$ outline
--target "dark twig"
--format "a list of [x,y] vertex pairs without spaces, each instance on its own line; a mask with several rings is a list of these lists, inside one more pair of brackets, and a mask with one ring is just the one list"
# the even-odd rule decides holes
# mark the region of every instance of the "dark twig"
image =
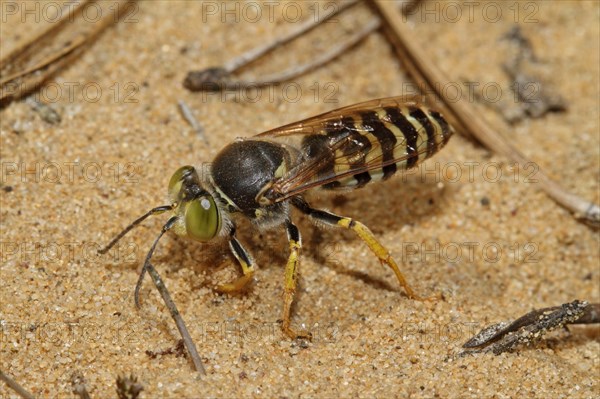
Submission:
[[512,322],[502,322],[494,324],[483,329],[463,345],[467,350],[460,355],[482,352],[490,352],[497,354],[514,350],[519,344],[530,344],[541,338],[544,334],[568,324],[591,324],[600,322],[600,304],[589,305],[586,301],[575,301],[558,306],[540,309],[530,312]]

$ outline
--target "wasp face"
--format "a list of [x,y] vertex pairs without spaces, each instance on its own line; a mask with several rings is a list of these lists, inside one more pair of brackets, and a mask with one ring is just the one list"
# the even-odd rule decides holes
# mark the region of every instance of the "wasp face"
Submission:
[[191,166],[183,166],[176,171],[171,178],[169,184],[169,197],[172,202],[176,204],[175,211],[180,219],[175,230],[178,234],[187,236],[195,240],[203,242],[209,241],[217,235],[221,229],[222,219],[220,211],[212,195],[202,187],[196,169]]

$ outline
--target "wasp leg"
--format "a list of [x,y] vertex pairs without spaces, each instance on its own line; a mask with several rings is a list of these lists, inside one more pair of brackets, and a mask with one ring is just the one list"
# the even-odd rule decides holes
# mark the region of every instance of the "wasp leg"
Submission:
[[224,293],[234,293],[243,290],[252,281],[255,272],[254,263],[251,257],[241,244],[235,237],[235,229],[232,229],[229,245],[231,251],[242,267],[243,276],[240,277],[229,283],[221,284],[216,287],[217,291]]
[[292,200],[292,204],[304,213],[316,221],[321,222],[329,226],[346,228],[353,231],[367,244],[370,249],[377,257],[381,263],[386,265],[392,269],[396,276],[400,284],[406,292],[408,297],[412,299],[419,300],[427,299],[419,296],[410,286],[389,252],[376,238],[372,232],[363,224],[350,218],[336,215],[327,211],[312,208],[308,203],[301,198],[297,197]]
[[286,265],[285,274],[284,303],[282,329],[285,333],[293,339],[300,338],[311,338],[310,333],[306,332],[298,333],[290,327],[291,321],[291,308],[296,290],[298,272],[299,258],[301,247],[302,247],[301,236],[298,229],[291,221],[286,221],[286,227],[289,244],[290,254]]

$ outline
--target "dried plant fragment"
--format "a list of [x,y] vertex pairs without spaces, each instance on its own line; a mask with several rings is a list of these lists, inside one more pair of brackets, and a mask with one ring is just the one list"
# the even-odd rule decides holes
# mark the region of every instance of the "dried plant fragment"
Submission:
[[117,393],[119,399],[137,399],[144,388],[138,381],[134,374],[129,376],[118,376],[116,381]]
[[190,91],[197,91],[216,92],[229,89],[236,89],[278,84],[304,74],[325,64],[345,53],[350,48],[354,46],[380,27],[380,21],[375,18],[367,22],[345,41],[338,44],[312,61],[302,65],[297,65],[276,73],[250,80],[236,79],[234,75],[237,71],[260,59],[281,46],[292,41],[308,32],[359,2],[358,0],[351,0],[337,3],[333,11],[321,18],[308,20],[290,32],[269,43],[258,46],[227,62],[221,67],[212,67],[197,71],[189,71],[182,85]]
[[502,38],[509,41],[516,47],[508,61],[503,64],[503,68],[512,81],[511,88],[515,92],[518,107],[506,112],[502,111],[504,118],[510,123],[515,123],[527,117],[539,118],[550,112],[563,112],[568,108],[564,99],[553,86],[550,81],[551,74],[547,70],[544,64],[539,62],[534,53],[530,40],[524,36],[520,27],[516,25]]
[[600,304],[589,305],[586,301],[577,300],[559,306],[540,309],[530,312],[512,322],[502,322],[487,327],[482,330],[462,346],[468,350],[461,353],[460,355],[472,353],[491,352],[497,355],[506,352],[512,351],[518,346],[523,344],[530,345],[538,340],[547,333],[569,324],[588,324],[600,322]]
[[[125,18],[129,15],[127,11],[136,0],[117,0],[110,2],[104,2],[96,0],[86,0],[79,3],[74,7],[70,7],[63,18],[39,35],[15,49],[0,59],[0,106],[5,106],[12,101],[20,98],[29,93],[34,91],[47,80],[77,57],[109,26],[115,23],[121,18]],[[102,16],[97,22],[90,23],[84,11],[92,4],[96,6]],[[116,9],[120,11],[117,16],[111,11]]]

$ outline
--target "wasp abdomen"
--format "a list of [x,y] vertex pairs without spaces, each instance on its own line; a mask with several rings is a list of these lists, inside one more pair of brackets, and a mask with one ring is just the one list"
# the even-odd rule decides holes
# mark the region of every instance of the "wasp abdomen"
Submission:
[[330,153],[325,156],[321,155],[322,163],[317,174],[319,179],[329,181],[321,187],[328,189],[347,188],[360,188],[372,181],[388,179],[399,170],[410,169],[431,156],[444,146],[452,134],[452,128],[440,113],[424,106],[407,104],[399,107],[390,106],[361,111],[343,117],[339,122],[329,123],[325,128],[322,134],[307,136],[304,141],[305,154],[311,154],[319,150],[319,141],[328,140],[329,146],[322,146]]

